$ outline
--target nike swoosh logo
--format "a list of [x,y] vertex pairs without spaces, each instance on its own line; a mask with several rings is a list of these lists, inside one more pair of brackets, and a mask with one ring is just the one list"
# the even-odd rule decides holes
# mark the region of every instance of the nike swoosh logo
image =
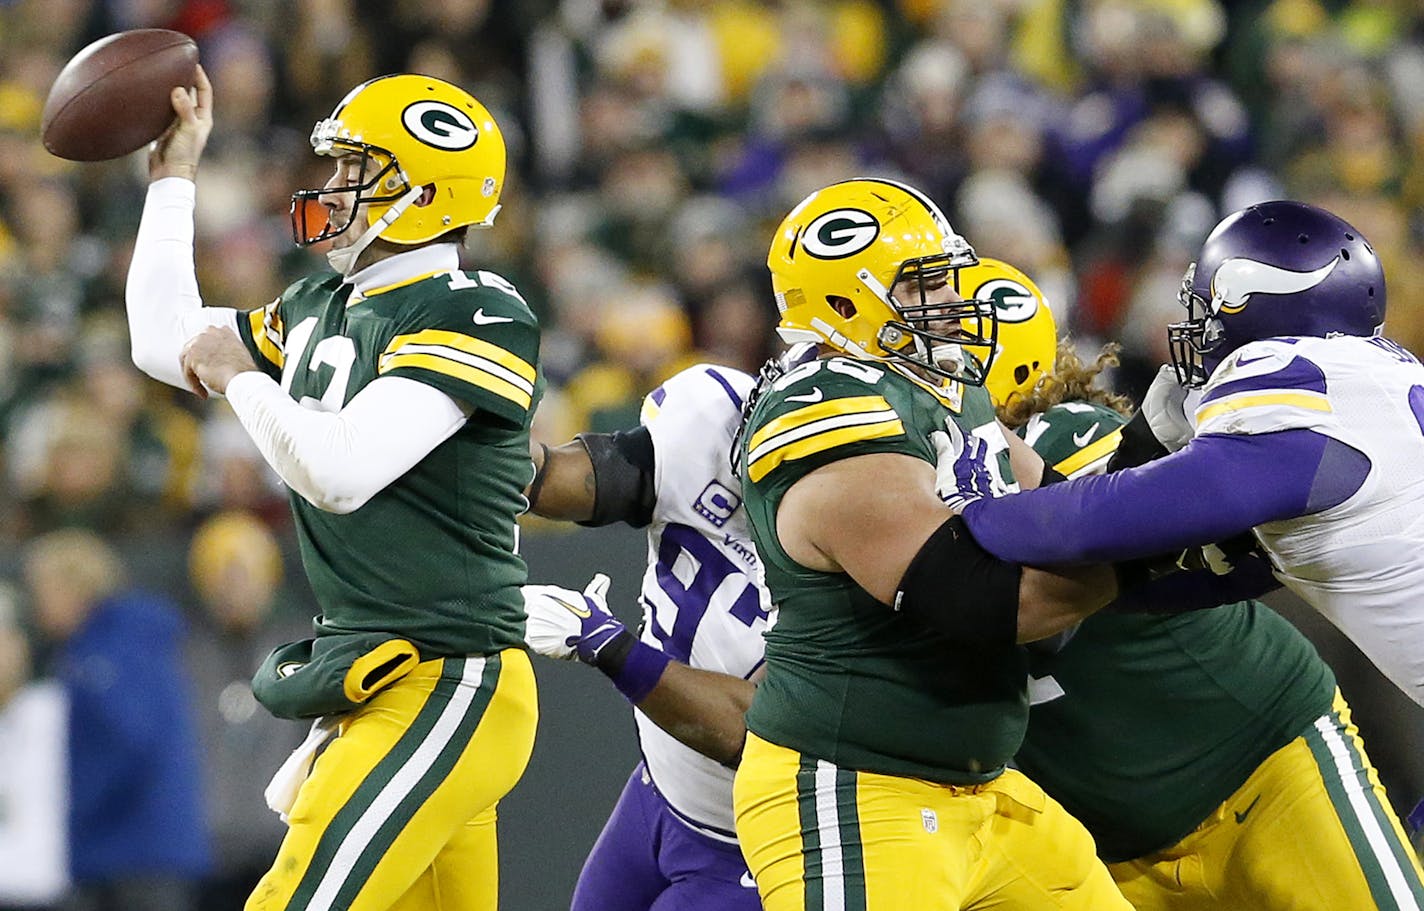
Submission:
[[1274,357],[1274,353],[1250,358],[1238,357],[1235,366],[1238,368]]
[[1080,448],[1088,444],[1100,426],[1100,422],[1096,422],[1083,432],[1072,434],[1073,443]]
[[586,606],[573,604],[560,598],[554,597],[551,599],[564,607],[576,616],[585,619],[591,617],[591,612]]
[[814,387],[811,393],[796,395],[787,395],[785,400],[790,401],[812,403],[820,402],[824,396],[823,391],[818,387]]
[[1234,814],[1237,824],[1243,824],[1247,817],[1252,811],[1261,798],[1259,793],[1244,811],[1236,811]]
[[740,885],[746,888],[754,889],[758,886],[749,871],[741,875]]
[[514,318],[490,315],[486,315],[482,307],[473,312],[472,318],[473,322],[478,325],[488,325],[492,324],[513,322]]

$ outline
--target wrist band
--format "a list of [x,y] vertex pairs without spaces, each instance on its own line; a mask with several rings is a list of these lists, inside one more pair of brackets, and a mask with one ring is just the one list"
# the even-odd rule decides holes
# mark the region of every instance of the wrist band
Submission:
[[598,668],[610,678],[618,690],[632,703],[638,704],[655,688],[671,659],[665,653],[638,640],[631,632],[624,630],[616,635],[599,653]]

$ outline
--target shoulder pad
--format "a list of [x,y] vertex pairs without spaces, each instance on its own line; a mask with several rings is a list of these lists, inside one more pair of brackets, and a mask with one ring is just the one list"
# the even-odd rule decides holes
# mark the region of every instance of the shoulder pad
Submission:
[[740,421],[741,412],[755,384],[755,379],[739,370],[711,364],[699,364],[679,372],[665,381],[644,398],[639,422],[649,426],[665,414],[696,414],[702,419],[721,423],[723,419]]
[[296,297],[313,293],[329,293],[340,287],[345,280],[342,275],[332,272],[323,272],[304,277],[292,283],[285,288],[279,299],[283,301],[290,300]]
[[534,314],[515,286],[496,273],[481,270],[472,272],[447,272],[427,279],[430,291],[417,299],[415,308],[438,320],[454,318],[476,330],[486,327],[496,330],[511,324],[527,325],[536,324]]
[[516,424],[525,421],[538,396],[539,331],[536,319],[520,299],[488,280],[492,273],[446,272],[390,294],[404,293],[394,319],[393,334],[380,356],[378,373],[394,372],[436,386],[456,398],[495,413]]
[[776,381],[757,404],[746,428],[746,466],[749,479],[755,483],[783,462],[823,455],[816,463],[835,458],[831,451],[872,441],[906,437],[905,424],[886,394],[886,371],[863,362],[832,357],[798,367]]
[[1197,434],[1258,434],[1298,428],[1324,430],[1334,425],[1326,370],[1307,355],[1313,339],[1272,339],[1246,344],[1219,366],[1206,385],[1194,415]]

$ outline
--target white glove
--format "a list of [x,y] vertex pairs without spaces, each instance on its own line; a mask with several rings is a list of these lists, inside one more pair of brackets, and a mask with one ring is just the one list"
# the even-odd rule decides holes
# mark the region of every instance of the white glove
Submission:
[[1172,365],[1164,365],[1159,369],[1142,402],[1142,410],[1155,437],[1170,452],[1176,452],[1185,446],[1194,436],[1194,414],[1202,396],[1202,390],[1184,388],[1178,381],[1175,369]]
[[604,619],[614,620],[607,608],[606,595],[611,583],[607,575],[600,573],[595,575],[582,593],[553,585],[527,584],[521,588],[527,615],[525,641],[530,649],[540,655],[563,660],[574,660],[580,657],[577,646],[591,627],[599,626]]

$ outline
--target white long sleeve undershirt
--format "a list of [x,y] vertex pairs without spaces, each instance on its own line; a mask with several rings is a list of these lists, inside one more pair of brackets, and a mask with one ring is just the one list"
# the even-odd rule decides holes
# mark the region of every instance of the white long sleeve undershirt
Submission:
[[[227,388],[227,399],[266,460],[288,486],[319,509],[342,514],[354,511],[407,471],[457,431],[473,410],[440,390],[409,378],[386,376],[370,382],[338,412],[323,412],[301,406],[275,380],[256,370],[234,376]],[[150,185],[127,280],[126,297],[134,363],[152,378],[187,389],[178,359],[189,338],[211,325],[236,331],[238,310],[204,307],[197,286],[193,250],[194,183],[183,178],[165,178]],[[380,262],[383,284],[408,259],[412,276],[429,271],[432,258],[446,258],[449,251],[421,248]]]
[[125,299],[131,339],[131,354],[136,367],[155,379],[182,388],[188,388],[179,363],[179,356],[186,341],[211,325],[236,330],[237,311],[229,308],[204,308],[194,268],[194,228],[195,184],[186,178],[170,177],[153,182],[149,187],[127,278]]
[[354,511],[418,463],[462,426],[469,414],[466,407],[438,389],[407,377],[383,376],[366,385],[340,412],[319,412],[301,406],[277,383],[261,372],[251,371],[236,375],[227,387],[228,401],[266,459],[290,487],[318,509],[343,514]]

